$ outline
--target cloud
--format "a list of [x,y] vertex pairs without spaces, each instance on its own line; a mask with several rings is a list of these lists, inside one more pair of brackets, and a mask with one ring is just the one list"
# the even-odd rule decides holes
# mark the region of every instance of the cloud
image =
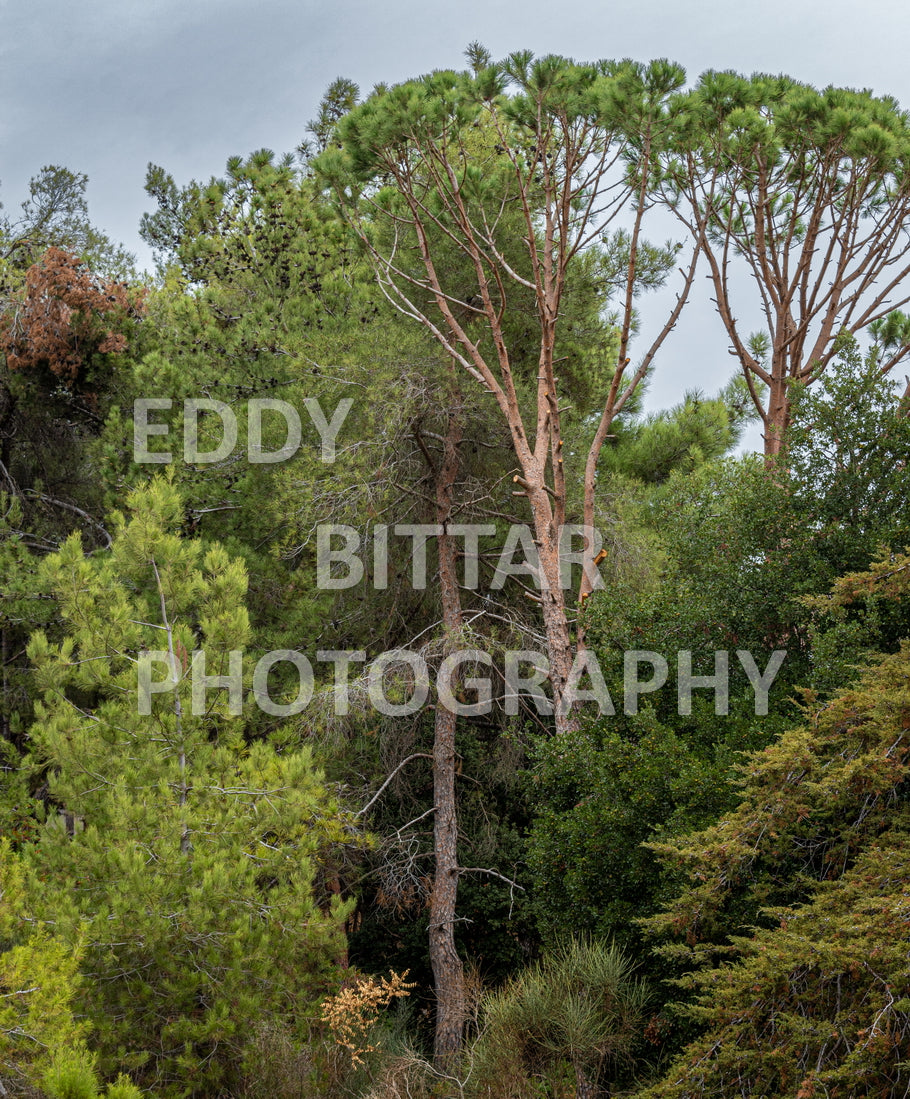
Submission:
[[[0,197],[8,208],[23,199],[28,179],[45,163],[60,163],[89,175],[89,201],[94,220],[148,263],[151,257],[138,238],[139,217],[150,206],[142,188],[148,161],[162,164],[180,183],[221,173],[228,157],[266,146],[282,153],[297,146],[327,84],[340,74],[355,79],[366,93],[378,81],[393,83],[435,68],[461,66],[464,46],[479,38],[497,57],[522,47],[585,59],[629,56],[644,60],[665,55],[684,64],[693,81],[706,68],[785,72],[812,83],[870,87],[910,105],[910,83],[906,63],[910,8],[893,0],[871,0],[861,12],[846,0],[830,0],[822,10],[816,0],[701,0],[697,7],[672,0],[568,0],[557,10],[550,0],[383,0],[338,0],[334,3],[291,0],[94,0],[81,6],[65,0],[0,0]],[[699,382],[706,390],[723,384],[732,369],[719,328],[711,327],[715,366],[703,364],[703,331],[687,335],[684,321],[671,361],[658,370],[647,401],[650,407],[674,403],[693,382],[693,364],[701,362]],[[697,311],[699,326],[711,310]]]

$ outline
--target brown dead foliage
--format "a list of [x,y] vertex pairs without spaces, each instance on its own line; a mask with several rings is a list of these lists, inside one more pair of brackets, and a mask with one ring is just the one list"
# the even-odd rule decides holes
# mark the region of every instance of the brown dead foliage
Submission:
[[0,349],[5,353],[9,370],[27,370],[43,367],[71,386],[93,355],[123,352],[127,345],[126,337],[119,329],[126,318],[142,316],[145,293],[131,291],[126,284],[102,279],[91,271],[79,257],[60,248],[52,247],[26,271],[24,290],[0,318]]

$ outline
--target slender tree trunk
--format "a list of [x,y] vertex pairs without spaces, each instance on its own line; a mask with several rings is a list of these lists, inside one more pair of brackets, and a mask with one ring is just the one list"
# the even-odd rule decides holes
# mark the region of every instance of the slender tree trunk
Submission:
[[774,364],[780,368],[773,371],[772,382],[768,392],[767,412],[764,422],[765,427],[764,438],[764,452],[766,460],[776,458],[780,453],[789,424],[790,414],[790,400],[788,390],[788,378],[786,377],[784,364]]
[[541,475],[539,479],[528,479],[527,493],[532,514],[535,537],[540,563],[541,607],[548,652],[549,670],[554,706],[554,722],[557,734],[578,729],[578,718],[574,708],[567,706],[565,701],[566,687],[573,661],[573,647],[565,600],[565,592],[561,585],[559,543],[559,535],[553,509]]
[[598,1099],[602,1095],[602,1091],[597,1084],[596,1081],[591,1079],[586,1068],[580,1063],[576,1062],[574,1066],[576,1081],[576,1099]]
[[436,809],[434,827],[435,873],[430,909],[429,948],[436,998],[436,1021],[434,1041],[434,1063],[442,1070],[449,1068],[461,1049],[465,1013],[463,966],[456,949],[454,932],[458,882],[457,834],[458,827],[455,800],[455,745],[456,715],[438,704],[436,714],[433,759],[433,780]]
[[[347,970],[350,966],[349,951],[348,947],[351,919],[350,917],[345,921],[344,928],[345,935],[343,943],[335,957],[335,965],[342,970]],[[332,873],[326,882],[327,892],[340,901],[344,898],[341,880],[337,873]],[[331,912],[331,903],[325,910]]]
[[[433,755],[434,837],[435,872],[430,906],[429,951],[436,997],[436,1021],[434,1041],[434,1061],[438,1069],[448,1070],[460,1053],[465,1019],[463,966],[455,944],[455,923],[458,883],[458,826],[456,802],[456,738],[457,716],[436,700]],[[447,636],[446,650],[457,645],[462,625],[462,610],[456,567],[456,545],[447,528],[451,514],[453,493],[459,465],[458,449],[462,438],[461,394],[455,393],[449,417],[441,464],[435,468],[431,462],[435,480],[436,520],[444,531],[437,538],[443,626]]]

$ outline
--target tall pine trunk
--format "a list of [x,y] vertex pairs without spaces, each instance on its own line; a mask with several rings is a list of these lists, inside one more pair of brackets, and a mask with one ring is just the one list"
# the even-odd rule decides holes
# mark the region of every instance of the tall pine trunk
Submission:
[[[434,1041],[434,1063],[443,1071],[450,1069],[461,1051],[465,1015],[463,966],[455,944],[455,923],[458,883],[458,826],[456,802],[456,737],[457,715],[436,701],[433,754],[434,838],[435,871],[430,906],[429,951],[434,980],[436,1004],[436,1021]],[[457,645],[462,626],[462,611],[456,566],[456,544],[447,527],[451,515],[453,494],[459,466],[459,447],[462,438],[461,395],[455,392],[443,445],[442,459],[438,467],[432,467],[435,481],[436,521],[443,529],[437,540],[443,627],[447,638],[446,651]]]
[[458,880],[457,835],[457,815],[455,801],[455,743],[456,715],[438,704],[436,714],[433,759],[433,781],[436,810],[434,828],[435,873],[430,908],[429,951],[434,980],[436,1004],[436,1021],[434,1041],[434,1061],[438,1069],[447,1070],[460,1052],[464,1023],[464,985],[462,961],[457,952],[454,935]]

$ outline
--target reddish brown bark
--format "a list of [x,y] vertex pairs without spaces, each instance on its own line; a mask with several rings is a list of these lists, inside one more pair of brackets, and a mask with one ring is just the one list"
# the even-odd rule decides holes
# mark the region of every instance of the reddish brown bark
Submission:
[[[612,423],[641,383],[657,351],[674,326],[691,286],[697,248],[669,319],[637,367],[630,371],[627,350],[633,323],[633,298],[638,288],[636,265],[655,143],[666,123],[665,100],[675,88],[673,73],[627,73],[629,102],[641,124],[631,141],[625,128],[628,120],[592,104],[591,112],[576,114],[547,83],[526,83],[516,68],[516,77],[531,105],[520,127],[490,99],[469,130],[459,112],[425,132],[419,128],[365,152],[403,199],[388,226],[393,245],[389,250],[365,225],[362,238],[375,265],[381,287],[394,306],[426,327],[459,366],[494,397],[510,433],[521,486],[527,496],[540,560],[540,598],[558,733],[575,728],[578,720],[564,698],[575,645],[584,646],[583,633],[575,637],[559,575],[559,529],[566,522],[568,450],[561,439],[560,381],[555,372],[560,321],[574,266],[622,212],[632,209],[635,221],[623,304],[621,351],[584,470],[584,521],[594,527],[597,462]],[[523,311],[532,296],[538,325],[536,401],[521,406],[505,319],[518,296]],[[465,167],[475,157],[475,128],[487,129],[502,192],[481,202],[465,179]],[[579,596],[587,596],[592,588],[594,548],[589,539]],[[599,79],[593,70],[566,65],[582,81]],[[452,255],[459,261],[458,285],[451,285]],[[519,257],[512,248],[517,235],[528,251]],[[630,177],[627,155],[635,156],[637,176]],[[465,265],[472,274],[465,288]]]
[[[910,215],[910,192],[900,156],[896,165],[876,155],[859,155],[851,143],[853,130],[835,133],[825,120],[832,108],[829,91],[805,93],[817,96],[818,115],[800,134],[791,134],[770,157],[761,147],[742,152],[728,142],[727,107],[721,107],[698,147],[690,152],[665,197],[669,208],[687,225],[709,264],[715,303],[763,425],[764,453],[769,462],[776,459],[787,442],[793,383],[811,385],[824,374],[838,353],[838,333],[855,335],[910,303],[906,221]],[[765,346],[759,353],[735,305],[743,269],[750,275],[765,320]],[[906,329],[884,353],[881,370],[885,374],[910,354]],[[772,122],[779,105],[773,80],[761,109]],[[907,128],[894,114],[891,119],[901,140],[907,141]],[[863,103],[859,92],[853,109],[872,112],[871,102]],[[754,77],[753,97],[764,78]],[[685,196],[685,212],[678,198]]]

